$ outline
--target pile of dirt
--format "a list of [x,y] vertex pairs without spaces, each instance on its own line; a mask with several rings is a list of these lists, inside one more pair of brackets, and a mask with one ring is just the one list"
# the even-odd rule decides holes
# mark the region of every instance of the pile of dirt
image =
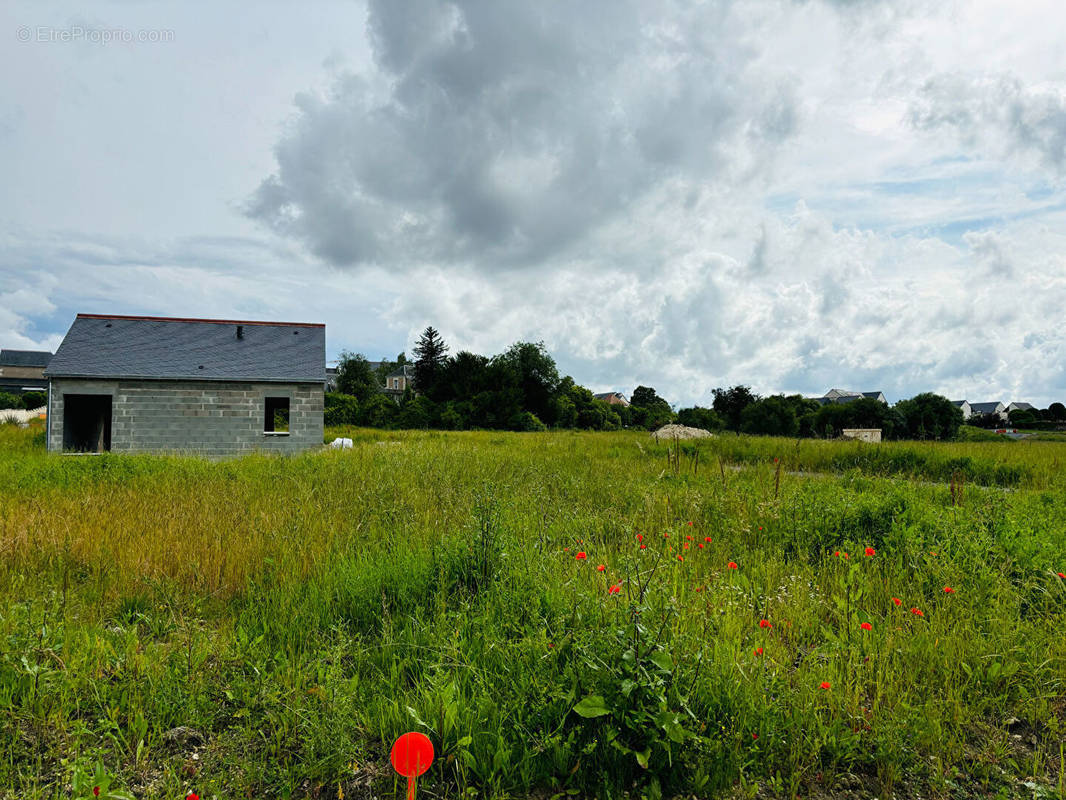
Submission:
[[657,441],[679,439],[690,439],[712,437],[714,434],[703,429],[674,424],[670,424],[662,427],[651,434]]

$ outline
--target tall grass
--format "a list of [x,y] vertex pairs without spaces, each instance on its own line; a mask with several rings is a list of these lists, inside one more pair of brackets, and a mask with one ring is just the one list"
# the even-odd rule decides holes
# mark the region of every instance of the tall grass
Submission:
[[[403,791],[389,776],[387,747],[400,732],[418,728],[432,736],[439,758],[421,786],[434,796],[539,794],[794,796],[848,791],[857,796],[1014,796],[1025,779],[1050,796],[1062,795],[1066,597],[1066,505],[1056,467],[1066,450],[1053,443],[1027,449],[990,444],[880,446],[725,437],[701,444],[701,457],[667,470],[667,446],[635,434],[354,433],[354,449],[285,459],[260,456],[219,463],[173,457],[49,458],[22,433],[0,432],[5,489],[0,501],[0,787],[0,798],[58,798],[102,775],[116,788],[155,797],[321,797]],[[959,471],[967,476],[960,503],[946,482]],[[204,740],[176,741],[177,726],[194,727]]]

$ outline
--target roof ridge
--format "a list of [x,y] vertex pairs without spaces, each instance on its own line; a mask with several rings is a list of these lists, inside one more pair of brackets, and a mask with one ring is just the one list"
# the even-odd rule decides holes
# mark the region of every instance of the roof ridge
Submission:
[[319,323],[241,320],[168,317],[141,315],[98,314],[86,313],[78,313],[76,318],[139,321],[150,321],[192,323],[229,324],[292,327],[318,327],[325,328],[325,323]]

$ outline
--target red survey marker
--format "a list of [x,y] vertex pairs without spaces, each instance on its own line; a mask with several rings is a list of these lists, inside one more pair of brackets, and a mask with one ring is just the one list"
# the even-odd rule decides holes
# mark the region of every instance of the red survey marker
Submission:
[[428,770],[434,758],[434,750],[431,740],[424,734],[417,732],[409,732],[400,736],[393,745],[390,755],[390,760],[397,773],[408,778],[408,787],[407,796],[408,800],[414,800],[416,778]]

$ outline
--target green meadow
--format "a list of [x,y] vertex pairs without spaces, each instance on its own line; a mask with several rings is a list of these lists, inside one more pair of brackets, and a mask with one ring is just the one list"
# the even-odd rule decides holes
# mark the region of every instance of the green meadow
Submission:
[[329,429],[354,439],[353,450],[215,462],[183,457],[46,455],[40,430],[0,426],[0,798],[179,798],[360,798],[404,795],[388,764],[390,744],[404,731],[421,730],[432,739],[438,758],[419,784],[419,797],[1066,798],[1066,511],[1066,442],[846,443],[732,436],[658,444],[645,433],[451,433]]

